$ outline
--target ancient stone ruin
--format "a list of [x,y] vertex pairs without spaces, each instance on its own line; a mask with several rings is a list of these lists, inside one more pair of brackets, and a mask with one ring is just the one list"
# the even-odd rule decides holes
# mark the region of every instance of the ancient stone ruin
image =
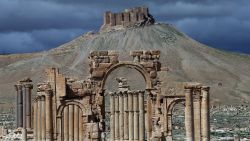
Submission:
[[[54,140],[63,141],[86,141],[91,140],[96,141],[103,140],[118,141],[127,140],[142,141],[146,140],[151,141],[159,141],[163,140],[172,141],[172,111],[174,106],[178,103],[185,102],[185,119],[186,141],[206,141],[210,140],[209,119],[209,87],[196,83],[186,83],[182,93],[174,94],[165,94],[161,93],[161,88],[165,86],[159,85],[158,72],[167,70],[161,66],[160,57],[160,51],[154,50],[148,51],[132,51],[130,54],[133,59],[132,61],[119,61],[119,52],[111,51],[94,51],[89,54],[89,69],[90,77],[85,80],[76,80],[68,78],[59,73],[59,70],[55,68],[50,68],[46,70],[47,81],[37,84],[37,86],[35,98],[31,101],[31,91],[32,87],[31,80],[28,79],[21,81],[15,86],[17,91],[17,129],[22,131],[24,140],[35,140],[39,141],[43,140],[50,141]],[[116,79],[119,84],[118,91],[106,94],[104,88],[106,80],[112,71],[124,66],[132,68],[138,71],[143,77],[146,83],[146,88],[143,90],[131,90],[127,83],[126,76],[121,77]],[[109,103],[109,109],[105,109],[105,103]],[[107,112],[110,115],[107,123]]]
[[123,12],[119,13],[113,13],[110,11],[105,12],[104,17],[104,23],[102,26],[100,31],[108,31],[112,30],[121,29],[134,26],[142,26],[147,25],[154,24],[155,21],[152,15],[149,14],[149,9],[146,7],[134,7],[136,8],[127,9]]

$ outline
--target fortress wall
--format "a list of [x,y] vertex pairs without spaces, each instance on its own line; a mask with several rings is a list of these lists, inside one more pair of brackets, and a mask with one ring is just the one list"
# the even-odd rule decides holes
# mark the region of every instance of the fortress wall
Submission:
[[142,21],[147,17],[149,13],[148,12],[148,8],[146,7],[136,7],[131,9],[127,9],[123,12],[119,13],[113,13],[110,11],[105,12],[104,15],[104,25],[105,29],[107,27],[117,26],[121,25],[125,27],[134,25],[135,24],[138,22]]

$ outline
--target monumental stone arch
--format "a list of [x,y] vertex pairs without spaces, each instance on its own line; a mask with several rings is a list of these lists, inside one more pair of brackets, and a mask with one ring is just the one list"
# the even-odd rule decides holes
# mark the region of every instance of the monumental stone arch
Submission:
[[[186,141],[206,141],[210,140],[209,132],[209,87],[203,85],[198,83],[187,83],[183,84],[182,91],[178,93],[162,93],[162,84],[158,77],[158,72],[169,70],[161,66],[160,59],[160,51],[156,50],[151,50],[147,51],[131,51],[132,61],[119,61],[119,52],[111,51],[92,51],[89,56],[89,77],[85,80],[78,80],[66,77],[59,73],[59,69],[51,68],[46,69],[46,81],[42,83],[37,84],[37,93],[33,101],[31,101],[32,80],[28,79],[22,80],[15,86],[17,93],[17,127],[23,129],[24,140],[31,139],[39,141],[42,140],[50,141],[54,140],[65,141],[82,141],[119,140],[162,141],[172,141],[172,113],[174,105],[180,102],[185,102],[185,119]],[[146,83],[146,90],[130,90],[126,78],[117,78],[118,84],[118,91],[109,93],[110,111],[110,127],[105,127],[105,101],[105,91],[104,86],[109,75],[115,70],[122,67],[129,67],[138,71],[143,77]],[[110,135],[106,136],[106,128],[109,128]]]

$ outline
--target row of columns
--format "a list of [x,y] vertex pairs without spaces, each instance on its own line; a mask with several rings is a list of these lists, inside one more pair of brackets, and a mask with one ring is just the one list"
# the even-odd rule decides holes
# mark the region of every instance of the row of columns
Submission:
[[65,141],[83,141],[83,121],[82,112],[80,108],[78,106],[74,105],[69,105],[65,107],[64,108],[63,112],[62,129],[62,140]]
[[129,92],[125,91],[123,92],[115,93],[111,93],[110,96],[110,114],[111,112],[110,119],[110,135],[111,133],[110,139],[111,141],[118,140],[137,140],[144,141],[145,139],[145,118],[144,97],[144,91],[139,91]]
[[42,140],[51,141],[53,140],[53,129],[52,104],[52,96],[53,92],[49,90],[50,91],[38,92],[38,96],[34,102],[33,106],[34,110],[33,124],[34,130],[34,140],[38,141]]
[[31,92],[32,94],[31,90],[33,89],[33,85],[30,83],[20,83],[16,85],[15,84],[16,94],[16,124],[17,128],[20,127],[27,129],[31,129]]
[[210,132],[209,105],[209,87],[203,86],[189,85],[191,86],[185,86],[185,104],[186,102],[185,111],[185,120],[186,136],[186,140],[189,141],[200,141],[198,140],[205,141],[209,141],[210,139]]

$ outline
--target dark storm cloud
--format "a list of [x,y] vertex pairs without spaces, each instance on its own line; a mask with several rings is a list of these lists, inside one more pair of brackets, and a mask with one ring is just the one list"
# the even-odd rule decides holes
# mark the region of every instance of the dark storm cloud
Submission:
[[44,50],[55,47],[76,37],[90,30],[98,30],[101,25],[103,20],[102,18],[103,12],[109,10],[117,12],[127,8],[144,5],[150,7],[150,11],[159,22],[166,22],[174,24],[180,29],[192,37],[204,43],[215,47],[248,53],[250,53],[250,40],[247,38],[250,37],[250,9],[250,0],[244,0],[237,1],[233,0],[173,0],[123,0],[125,1],[111,0],[29,0],[0,0],[0,52],[28,52]]

